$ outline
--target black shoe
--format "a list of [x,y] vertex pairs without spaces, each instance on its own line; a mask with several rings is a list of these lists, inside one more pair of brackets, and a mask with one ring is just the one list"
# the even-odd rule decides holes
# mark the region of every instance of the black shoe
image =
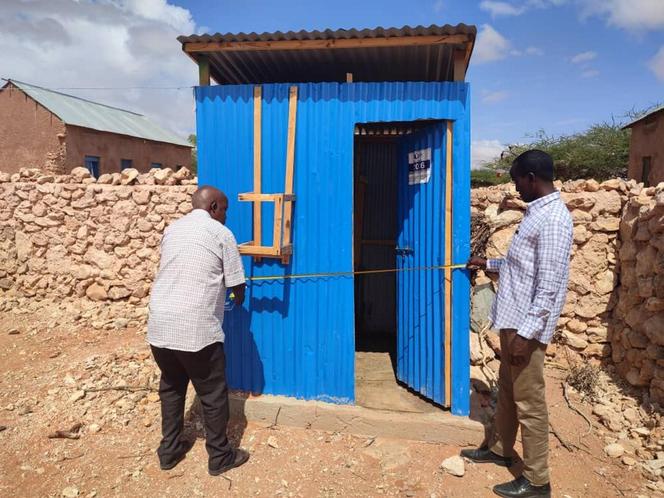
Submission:
[[249,460],[250,455],[245,449],[238,448],[233,451],[233,457],[231,462],[218,468],[209,468],[208,471],[211,476],[218,476],[225,472],[229,470],[240,466],[245,463]]
[[539,486],[535,486],[529,480],[522,476],[515,480],[495,486],[493,489],[494,493],[502,497],[509,498],[517,498],[540,497],[551,498],[551,489],[550,484]]
[[465,449],[460,452],[460,456],[477,463],[493,463],[500,466],[509,467],[512,465],[512,458],[498,455],[490,450],[487,446],[484,446],[476,449]]
[[186,454],[190,451],[194,444],[194,441],[183,441],[181,444],[181,449],[176,455],[173,459],[167,462],[160,461],[160,468],[165,471],[173,469],[180,462],[185,458]]

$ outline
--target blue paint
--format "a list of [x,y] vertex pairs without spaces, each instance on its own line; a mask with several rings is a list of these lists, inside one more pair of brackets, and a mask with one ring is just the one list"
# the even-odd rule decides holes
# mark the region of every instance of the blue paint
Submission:
[[[455,121],[454,159],[455,188],[469,188],[469,86],[464,83],[435,82],[431,83],[408,82],[404,83],[299,83],[294,191],[296,195],[293,222],[293,257],[287,267],[276,260],[264,259],[259,263],[244,257],[245,270],[249,276],[348,271],[353,270],[353,131],[356,123],[433,119]],[[245,304],[228,312],[225,325],[229,380],[231,387],[258,393],[280,394],[341,403],[354,402],[354,285],[351,277],[339,277],[251,283]],[[224,190],[229,196],[228,225],[241,243],[252,239],[251,204],[237,202],[237,194],[253,190],[253,85],[226,85],[196,88],[199,176],[200,184],[212,184]],[[267,84],[263,86],[262,124],[263,193],[276,193],[284,191],[289,84]],[[469,295],[466,276],[455,276],[454,307],[453,340],[466,343],[453,348],[453,365],[468,347],[468,328],[461,315],[468,311]],[[455,257],[466,260],[469,242],[457,227],[469,222],[469,192],[455,197]],[[467,413],[468,381],[453,367],[453,411]],[[273,209],[267,202],[263,208],[263,244],[271,242]],[[442,282],[439,272],[432,272],[426,283],[428,289],[439,293]],[[435,230],[438,243],[443,244],[441,228],[432,221],[421,224]],[[433,363],[422,367],[442,374],[442,368]],[[434,380],[427,389],[440,389]]]
[[[399,190],[398,214],[399,222],[398,246],[407,250],[397,256],[398,268],[406,270],[421,267],[441,266],[445,261],[445,213],[446,143],[444,122],[440,121],[401,139],[399,170],[398,174]],[[397,274],[398,324],[397,349],[397,378],[416,391],[440,404],[445,403],[444,350],[444,272],[440,270],[427,271],[408,271]],[[409,154],[427,149],[431,151],[430,166],[430,177],[426,183],[409,184]]]

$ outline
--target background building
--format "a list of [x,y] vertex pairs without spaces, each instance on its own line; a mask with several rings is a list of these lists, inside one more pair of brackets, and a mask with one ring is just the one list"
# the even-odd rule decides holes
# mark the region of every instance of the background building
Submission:
[[12,80],[8,80],[0,92],[0,170],[11,173],[18,172],[20,168],[40,168],[57,174],[66,173],[79,166],[86,166],[96,178],[105,173],[118,172],[126,168],[134,168],[144,173],[152,167],[169,167],[175,170],[191,164],[191,144],[139,114],[93,102],[73,96]]

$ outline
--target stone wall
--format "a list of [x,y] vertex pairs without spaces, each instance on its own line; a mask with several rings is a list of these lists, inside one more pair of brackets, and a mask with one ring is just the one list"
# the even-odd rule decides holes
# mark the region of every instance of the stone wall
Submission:
[[121,174],[103,176],[96,182],[84,168],[76,168],[71,175],[52,177],[38,170],[24,170],[14,175],[0,174],[0,294],[6,308],[14,297],[41,300],[103,302],[104,306],[116,302],[138,306],[145,305],[159,258],[159,246],[165,225],[191,210],[191,195],[197,187],[188,170],[157,170],[141,175],[135,170],[126,170]]
[[[147,295],[159,261],[159,245],[165,225],[191,210],[190,202],[197,183],[188,171],[154,170],[143,175],[132,169],[95,179],[83,168],[76,168],[71,175],[48,175],[40,170],[25,169],[13,175],[0,173],[0,311],[40,314],[39,302],[54,301],[76,320],[84,319],[96,327],[145,326]],[[558,185],[574,220],[574,242],[568,299],[559,323],[557,341],[588,357],[614,362],[619,373],[635,386],[650,387],[652,398],[664,405],[664,184],[646,189],[632,181],[611,180],[601,184],[591,180]],[[487,248],[487,257],[503,257],[526,208],[511,185],[472,190],[472,211],[485,214],[492,231]],[[471,355],[475,364],[491,362],[496,345],[492,337],[486,342],[472,334]],[[477,284],[489,283],[494,276],[479,274]]]
[[619,373],[633,386],[650,387],[650,397],[664,407],[664,183],[656,189],[645,189],[638,195],[632,196],[627,203],[620,226],[620,236],[622,243],[619,254],[620,266],[620,284],[617,290],[617,304],[614,311],[611,332],[612,358]]
[[[617,270],[618,234],[621,214],[629,195],[629,185],[619,181],[611,181],[600,184],[592,180],[558,185],[574,221],[574,240],[568,297],[559,324],[559,339],[574,349],[593,357],[607,357],[611,354],[608,335],[611,313],[616,301],[614,289],[618,281]],[[487,258],[503,257],[525,211],[525,204],[519,197],[512,185],[473,190],[471,196],[472,210],[484,213],[493,230],[487,249]]]
[[[650,387],[651,399],[664,407],[664,183],[656,187],[645,188],[634,181],[612,180],[602,183],[590,180],[557,184],[574,221],[574,240],[567,302],[559,322],[556,340],[583,355],[615,363],[617,371],[633,386]],[[473,190],[471,197],[472,211],[484,213],[491,226],[492,233],[487,248],[487,257],[503,257],[524,213],[525,207],[512,185]],[[478,284],[486,283],[491,278],[496,282],[495,276],[480,274]]]

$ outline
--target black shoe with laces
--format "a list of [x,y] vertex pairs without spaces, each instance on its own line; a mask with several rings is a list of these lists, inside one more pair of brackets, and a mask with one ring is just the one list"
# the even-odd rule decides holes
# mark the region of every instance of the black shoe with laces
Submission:
[[501,456],[491,451],[487,446],[484,446],[476,449],[465,449],[460,452],[461,456],[476,463],[491,463],[505,467],[510,467],[512,464],[512,458]]
[[551,488],[549,483],[541,486],[535,486],[525,477],[522,476],[510,482],[497,485],[493,488],[494,493],[502,497],[509,498],[525,498],[538,497],[551,498]]

